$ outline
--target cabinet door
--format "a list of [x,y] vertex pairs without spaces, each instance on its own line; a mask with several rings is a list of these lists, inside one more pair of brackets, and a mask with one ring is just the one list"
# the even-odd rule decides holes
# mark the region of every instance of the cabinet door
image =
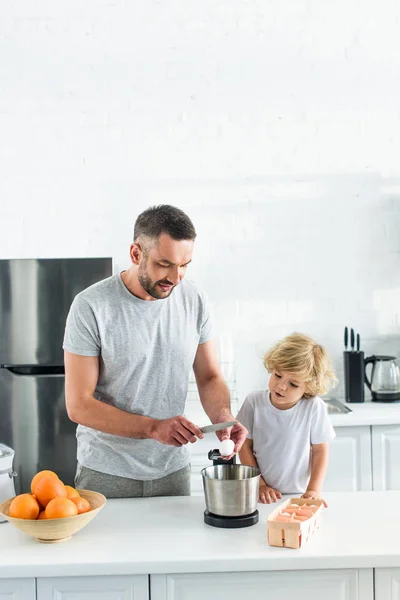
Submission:
[[335,428],[336,437],[330,445],[330,453],[328,470],[323,487],[324,491],[340,492],[343,491],[372,491],[372,483],[371,446],[371,432],[369,426],[362,426],[358,427],[341,427]]
[[208,458],[208,452],[213,449],[218,447],[219,441],[215,434],[216,433],[205,434],[204,439],[199,439],[193,444],[188,444],[190,453],[191,473],[191,496],[200,496],[204,495],[201,471],[204,468],[213,464]]
[[35,600],[36,596],[35,585],[35,578],[30,578],[24,579],[0,579],[0,600]]
[[399,459],[400,453],[400,426],[396,425],[389,426],[372,426],[372,445],[373,467],[373,490],[400,490],[400,463]]
[[147,575],[140,575],[136,576],[109,576],[42,578],[37,578],[37,600],[149,600],[149,588]]
[[373,600],[373,572],[371,568],[362,570],[329,570],[269,572],[215,573],[156,575],[151,575],[151,600],[220,600],[224,598],[244,598],[248,600],[258,600],[266,598],[281,598],[285,600],[292,598],[299,600],[335,600]]
[[203,496],[204,492],[201,473],[202,468],[204,468],[205,464],[201,465],[195,463],[197,462],[191,462],[191,496]]
[[375,569],[375,600],[400,600],[400,568],[395,568],[379,569]]

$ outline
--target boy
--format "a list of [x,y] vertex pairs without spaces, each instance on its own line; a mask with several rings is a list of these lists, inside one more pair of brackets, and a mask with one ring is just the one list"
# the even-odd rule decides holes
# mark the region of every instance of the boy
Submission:
[[269,391],[258,391],[249,393],[236,418],[249,430],[247,438],[239,453],[241,464],[259,466],[261,473],[259,493],[259,501],[268,504],[282,498],[282,494],[301,494],[305,498],[319,498],[328,463],[329,442],[333,440],[335,436],[324,402],[319,396],[328,392],[330,382],[336,380],[329,357],[325,349],[308,336],[295,333],[279,341],[264,357],[264,365],[270,374]]

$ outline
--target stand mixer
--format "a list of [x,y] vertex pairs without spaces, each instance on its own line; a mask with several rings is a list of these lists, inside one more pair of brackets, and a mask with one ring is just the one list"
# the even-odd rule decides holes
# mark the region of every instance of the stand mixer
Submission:
[[201,470],[206,506],[204,517],[205,523],[212,526],[226,528],[238,528],[250,526],[256,524],[260,518],[257,508],[260,473],[259,467],[236,464],[236,454],[229,460],[222,459],[219,450],[213,449],[208,453],[208,457],[214,464]]

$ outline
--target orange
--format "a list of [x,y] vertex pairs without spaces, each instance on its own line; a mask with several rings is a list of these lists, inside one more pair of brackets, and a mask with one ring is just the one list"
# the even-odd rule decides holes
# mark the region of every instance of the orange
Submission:
[[37,520],[41,520],[46,519],[46,517],[45,510],[41,510],[38,515]]
[[35,498],[38,503],[40,512],[44,511],[44,508],[40,503],[34,494],[33,493],[32,497]]
[[9,516],[12,517],[22,519],[36,519],[39,513],[39,506],[37,501],[31,494],[25,493],[26,494],[21,494],[15,497],[12,501],[9,508]]
[[76,489],[71,486],[67,485],[65,485],[65,486],[67,493],[67,498],[71,499],[74,497],[80,497],[80,495]]
[[80,497],[73,497],[71,499],[77,507],[78,511],[78,514],[80,514],[88,512],[92,509],[87,499]]
[[31,490],[32,494],[35,494],[35,488],[38,482],[44,477],[54,477],[58,479],[58,478],[57,474],[52,471],[48,470],[45,470],[38,472],[33,478],[31,482]]
[[45,508],[46,508],[49,502],[55,498],[60,497],[67,498],[67,491],[64,484],[57,478],[55,478],[52,476],[48,476],[43,478],[35,485],[35,495],[39,503]]
[[76,506],[73,501],[65,497],[57,497],[50,501],[47,506],[45,511],[46,519],[54,519],[75,516],[78,514],[78,510]]

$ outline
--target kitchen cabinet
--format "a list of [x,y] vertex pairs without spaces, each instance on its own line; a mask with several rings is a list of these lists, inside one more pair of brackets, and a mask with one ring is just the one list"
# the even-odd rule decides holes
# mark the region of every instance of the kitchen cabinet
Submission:
[[372,485],[371,436],[371,428],[368,426],[356,426],[354,427],[339,427],[335,428],[336,437],[330,445],[330,453],[328,470],[323,487],[324,491],[333,491],[337,492],[352,491],[372,491]]
[[[318,600],[322,597],[326,600],[373,600],[374,582],[372,569],[334,569],[330,570],[279,571],[265,572],[244,572],[153,575],[149,576],[117,576],[38,578],[35,585],[35,579],[0,579],[0,600],[150,600],[186,600],[219,600],[224,597],[233,597],[242,596],[249,600],[256,600],[274,595],[283,598],[296,598],[296,600]],[[376,569],[375,586],[375,600],[400,600],[400,569]]]
[[205,434],[204,439],[199,439],[193,444],[188,445],[191,458],[190,457],[191,469],[191,495],[198,496],[203,494],[203,485],[202,481],[201,470],[205,467],[212,465],[212,461],[208,460],[208,452],[212,449],[217,448],[219,444],[219,440],[214,433]]
[[372,453],[373,459],[372,463],[373,469],[373,490],[400,490],[400,463],[399,459],[400,453],[400,425],[384,425],[382,426],[372,426]]
[[158,600],[219,600],[226,598],[242,597],[248,600],[258,600],[262,598],[296,598],[296,600],[329,600],[373,600],[373,569],[351,570],[339,570],[317,570],[270,572],[214,573],[154,575],[150,576],[151,586],[151,600]]
[[37,600],[149,600],[149,587],[147,575],[139,575],[135,576],[109,576],[38,578],[37,581]]
[[375,600],[400,600],[400,568],[377,568],[375,571]]
[[35,578],[18,579],[0,579],[0,600],[35,600],[36,595]]

